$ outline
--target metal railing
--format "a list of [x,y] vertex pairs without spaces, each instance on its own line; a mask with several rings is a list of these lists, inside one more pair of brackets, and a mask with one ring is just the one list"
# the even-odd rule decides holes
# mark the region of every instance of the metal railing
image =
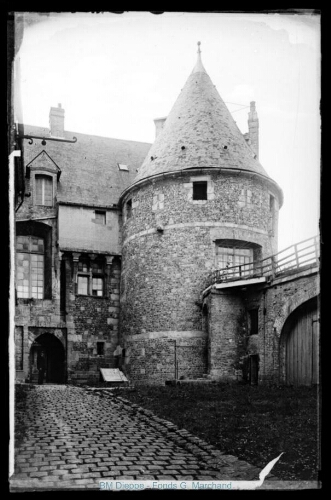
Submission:
[[317,236],[304,240],[285,249],[273,255],[258,261],[245,264],[222,268],[211,273],[211,283],[217,283],[229,281],[235,281],[239,279],[246,279],[250,278],[268,276],[273,278],[280,275],[298,271],[306,267],[310,267],[318,264],[319,260],[319,238]]

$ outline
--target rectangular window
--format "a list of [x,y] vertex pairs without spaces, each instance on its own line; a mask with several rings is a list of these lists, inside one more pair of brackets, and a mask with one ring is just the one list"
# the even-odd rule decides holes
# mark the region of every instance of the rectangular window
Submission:
[[[253,248],[243,248],[223,247],[217,246],[217,265],[218,269],[223,269],[235,266],[241,266],[245,265],[244,267],[236,269],[230,269],[231,273],[235,276],[244,276],[250,274],[253,264]],[[249,263],[252,263],[252,266],[248,266]]]
[[97,355],[104,355],[104,342],[97,342]]
[[78,276],[78,294],[83,295],[88,295],[89,285],[89,278],[86,276]]
[[44,240],[40,238],[32,236],[17,236],[17,294],[18,298],[32,298],[43,299],[44,295]]
[[92,263],[92,270],[93,274],[103,274],[103,266],[101,262],[95,261],[93,262]]
[[43,175],[35,175],[35,199],[36,205],[53,206],[53,181],[52,177]]
[[99,258],[89,260],[82,257],[78,264],[77,287],[77,293],[81,295],[87,295],[97,297],[104,297],[104,262]]
[[273,195],[270,195],[269,202],[269,208],[270,212],[272,212],[273,214],[275,207],[275,199]]
[[87,261],[86,261],[83,260],[78,262],[78,270],[79,272],[83,272],[85,273],[89,272],[89,267]]
[[193,182],[193,200],[207,200],[207,181],[199,181],[197,182]]
[[249,311],[250,321],[249,335],[254,335],[258,334],[258,310],[257,308]]
[[106,212],[104,211],[97,211],[96,209],[95,214],[95,221],[96,223],[105,225],[106,223]]
[[93,277],[92,280],[92,295],[97,296],[103,296],[103,278],[95,277]]

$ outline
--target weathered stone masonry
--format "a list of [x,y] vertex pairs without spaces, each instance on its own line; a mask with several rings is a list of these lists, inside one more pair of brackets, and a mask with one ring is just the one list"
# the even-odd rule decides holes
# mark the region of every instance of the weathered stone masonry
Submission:
[[[181,363],[182,376],[201,376],[207,364],[207,339],[202,324],[201,291],[208,286],[211,271],[216,268],[216,240],[233,240],[254,243],[260,248],[259,257],[269,255],[277,245],[277,235],[270,230],[270,213],[269,209],[270,187],[266,182],[253,177],[213,171],[208,175],[198,176],[193,172],[184,172],[160,179],[156,179],[132,189],[123,199],[123,242],[121,286],[121,335],[127,351],[127,371],[135,379],[164,380],[174,373],[174,358],[166,354],[172,343],[166,339],[171,332],[176,332],[179,340],[181,332],[189,332],[193,335],[199,335],[202,349],[197,348],[197,341],[186,340],[187,347],[191,341],[190,361]],[[142,359],[137,350],[148,349],[145,345],[146,340],[140,337],[144,334],[153,334],[158,340],[158,347],[146,367],[141,366]],[[208,200],[198,202],[192,199],[192,179],[202,179],[208,182]],[[184,347],[179,354],[184,356]],[[130,206],[128,215],[127,210],[128,201]],[[278,209],[273,217],[277,219]]]
[[[317,270],[313,268],[295,275],[291,274],[262,285],[238,286],[221,290],[211,289],[206,292],[203,301],[204,306],[208,312],[208,335],[209,339],[208,372],[212,377],[233,380],[242,380],[245,376],[245,365],[250,355],[256,355],[259,359],[258,379],[260,383],[283,384],[285,380],[285,337],[284,324],[292,312],[296,311],[299,306],[304,306],[312,300],[318,300],[319,292],[319,282]],[[250,321],[249,312],[253,309],[258,309],[258,334],[250,335]]]
[[[115,367],[115,360],[113,354],[118,342],[120,264],[119,259],[108,257],[106,266],[104,295],[99,297],[79,295],[77,288],[77,268],[78,254],[71,255],[66,253],[64,257],[66,272],[66,317],[68,329],[68,381],[81,383],[86,382],[98,382],[100,377],[100,368]],[[102,354],[98,353],[98,343],[102,343]]]

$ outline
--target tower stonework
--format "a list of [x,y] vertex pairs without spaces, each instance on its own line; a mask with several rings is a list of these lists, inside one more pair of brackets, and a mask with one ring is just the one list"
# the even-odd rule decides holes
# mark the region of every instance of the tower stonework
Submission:
[[[228,293],[223,303],[224,313],[220,318],[220,331],[210,333],[208,312],[202,307],[201,292],[210,285],[210,274],[216,269],[263,258],[277,252],[277,235],[278,211],[282,203],[282,193],[278,185],[270,178],[245,140],[203,66],[199,47],[197,63],[157,136],[132,185],[123,192],[120,199],[122,210],[122,248],[120,344],[125,348],[125,369],[129,377],[137,383],[159,384],[174,378],[195,378],[208,373],[222,379],[233,379],[235,375],[235,358],[238,353],[238,337],[242,304]],[[236,312],[234,319],[225,320],[230,309]]]

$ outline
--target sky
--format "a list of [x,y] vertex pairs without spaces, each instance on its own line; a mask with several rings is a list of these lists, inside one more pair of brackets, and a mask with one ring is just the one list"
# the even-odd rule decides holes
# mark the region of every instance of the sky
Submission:
[[281,13],[208,13],[168,12],[158,15],[147,12],[129,12],[123,14],[101,13],[49,13],[45,15],[29,12],[24,13],[24,35],[18,55],[20,63],[20,97],[24,124],[49,127],[49,109],[61,103],[65,111],[65,130],[108,137],[153,143],[155,136],[154,118],[167,116],[196,63],[198,40],[200,45],[203,65],[242,132],[248,132],[247,121],[250,101],[255,101],[259,119],[260,163],[284,191],[284,203],[280,211],[278,246],[280,250],[319,233],[320,201],[321,126],[320,119],[320,16],[306,11],[295,14]]

